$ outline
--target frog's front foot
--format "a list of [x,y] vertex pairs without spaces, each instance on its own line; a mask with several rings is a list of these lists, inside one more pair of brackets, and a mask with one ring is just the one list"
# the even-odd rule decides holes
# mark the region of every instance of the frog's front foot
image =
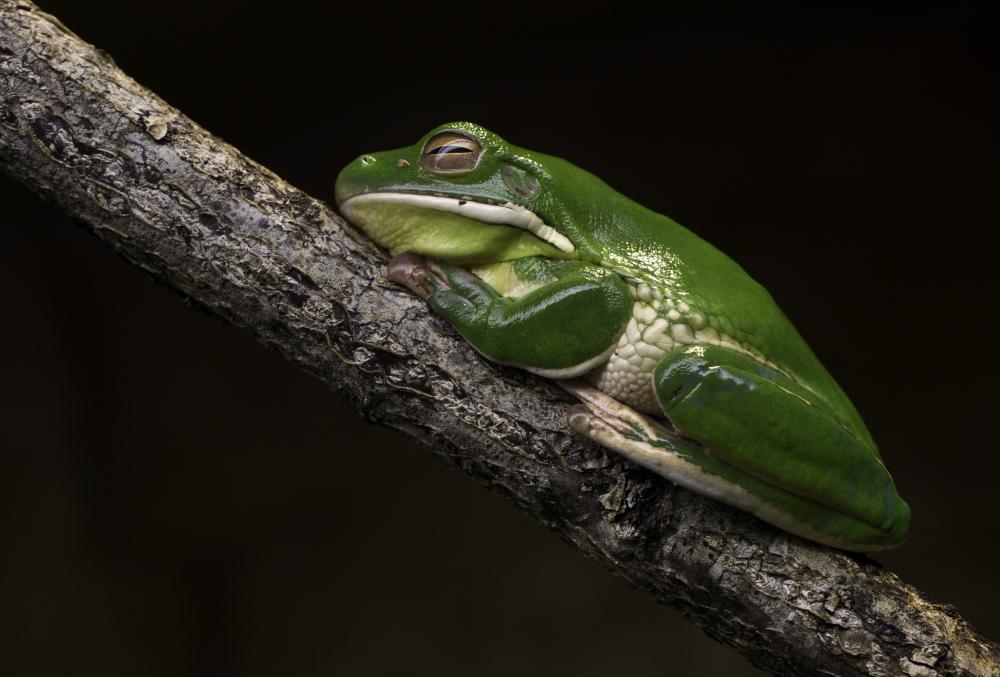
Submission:
[[426,301],[434,289],[431,277],[435,274],[431,266],[431,262],[423,256],[408,252],[390,258],[387,267],[388,278],[406,287]]
[[473,274],[461,267],[445,263],[411,252],[405,252],[390,259],[387,266],[388,275],[390,279],[406,287],[425,300],[435,293],[452,291],[483,306],[497,296],[488,286]]

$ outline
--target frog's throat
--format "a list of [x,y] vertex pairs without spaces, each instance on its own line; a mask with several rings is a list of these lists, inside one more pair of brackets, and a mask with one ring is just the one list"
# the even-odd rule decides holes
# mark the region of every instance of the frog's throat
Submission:
[[369,203],[380,204],[399,204],[452,213],[480,222],[497,225],[505,225],[525,230],[565,252],[571,253],[575,251],[575,247],[571,241],[546,223],[529,209],[509,202],[500,204],[479,202],[466,198],[457,198],[414,193],[374,192],[351,197],[341,203],[340,208],[346,215],[352,207],[359,207]]

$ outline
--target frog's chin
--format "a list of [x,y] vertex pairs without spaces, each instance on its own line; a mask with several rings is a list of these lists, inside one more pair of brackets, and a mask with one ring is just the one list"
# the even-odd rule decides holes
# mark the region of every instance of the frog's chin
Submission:
[[506,261],[529,256],[545,256],[553,258],[576,258],[576,249],[572,242],[528,209],[511,203],[497,204],[444,196],[395,192],[372,192],[347,198],[340,203],[340,209],[347,220],[361,228],[367,235],[394,254],[406,251],[422,254],[460,265]]

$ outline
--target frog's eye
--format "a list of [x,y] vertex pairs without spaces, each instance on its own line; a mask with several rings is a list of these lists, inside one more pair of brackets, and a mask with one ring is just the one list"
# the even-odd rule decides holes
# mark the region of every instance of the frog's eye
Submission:
[[466,172],[475,168],[482,153],[482,147],[478,141],[468,136],[455,132],[444,132],[434,136],[426,142],[421,157],[421,167],[428,171],[438,173],[453,173]]

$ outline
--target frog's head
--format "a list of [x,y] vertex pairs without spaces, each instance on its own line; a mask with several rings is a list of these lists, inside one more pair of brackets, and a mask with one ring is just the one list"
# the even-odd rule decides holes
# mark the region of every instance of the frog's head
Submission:
[[432,130],[415,145],[395,150],[363,155],[344,168],[336,181],[336,198],[342,214],[394,255],[409,251],[460,265],[497,263],[530,256],[599,261],[598,240],[590,230],[595,229],[593,214],[601,212],[610,190],[601,180],[561,159],[515,147],[479,125],[457,121]]

